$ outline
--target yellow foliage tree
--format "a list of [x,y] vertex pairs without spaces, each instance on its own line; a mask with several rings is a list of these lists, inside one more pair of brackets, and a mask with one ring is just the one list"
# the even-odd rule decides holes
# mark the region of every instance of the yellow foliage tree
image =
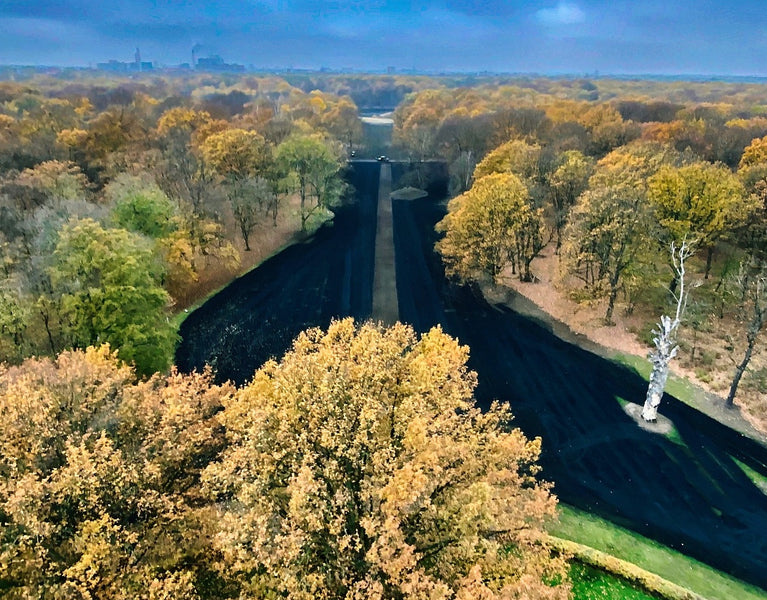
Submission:
[[63,353],[56,359],[29,359],[17,367],[0,366],[0,514],[0,587],[5,598],[107,598],[114,599],[155,598],[198,599],[211,557],[206,531],[212,526],[200,501],[198,480],[201,467],[220,450],[223,440],[215,415],[232,388],[212,386],[210,374],[157,376],[135,384],[135,373],[105,347]]
[[271,360],[255,374],[252,382],[227,401],[221,417],[230,443],[220,462],[207,467],[202,480],[220,509],[220,530],[215,543],[224,556],[218,568],[236,574],[243,598],[445,599],[450,598],[567,598],[568,587],[564,580],[564,559],[552,557],[542,530],[543,518],[554,513],[556,501],[548,486],[537,481],[540,440],[528,441],[520,431],[509,429],[510,409],[495,403],[486,413],[475,407],[472,396],[477,376],[466,369],[468,350],[436,328],[419,339],[408,326],[398,324],[388,329],[347,319],[332,323],[326,332],[316,329],[302,333],[280,363]]
[[516,175],[507,172],[490,174],[477,180],[469,191],[454,199],[448,204],[448,214],[437,226],[437,230],[445,232],[445,237],[436,245],[445,262],[447,274],[466,281],[475,279],[482,274],[490,275],[496,281],[505,268],[511,264],[512,272],[519,271],[520,280],[531,281],[530,264],[544,246],[543,223],[543,209],[533,207],[525,186]]
[[530,180],[537,176],[541,149],[538,144],[530,144],[520,139],[508,141],[487,154],[477,166],[474,173],[474,179],[476,180],[493,173],[512,173],[524,180]]
[[677,168],[663,167],[648,182],[649,196],[659,222],[670,234],[674,240],[680,241],[686,237],[695,239],[701,247],[707,249],[706,278],[709,273],[714,245],[722,237],[747,221],[749,217],[759,206],[756,197],[747,195],[737,176],[724,166],[700,162]]
[[738,168],[741,169],[767,163],[767,136],[755,139],[745,148]]

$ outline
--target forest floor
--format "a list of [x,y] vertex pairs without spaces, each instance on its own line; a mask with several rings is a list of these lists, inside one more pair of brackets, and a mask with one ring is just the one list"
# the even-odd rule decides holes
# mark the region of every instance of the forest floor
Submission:
[[262,263],[270,257],[292,244],[301,241],[307,234],[301,234],[299,206],[300,202],[296,195],[283,202],[275,224],[270,216],[265,214],[250,236],[250,250],[245,250],[245,245],[236,223],[227,204],[221,203],[223,223],[227,239],[233,244],[239,255],[239,263],[235,269],[229,269],[219,263],[212,262],[203,272],[198,282],[176,298],[174,311],[178,312],[196,305],[218,290]]
[[[532,270],[536,278],[536,283],[526,283],[510,273],[503,279],[501,287],[507,287],[531,302],[533,307],[512,297],[502,298],[504,290],[486,291],[497,300],[502,300],[514,305],[513,309],[530,314],[552,326],[556,320],[560,323],[557,333],[583,346],[584,339],[592,343],[591,350],[626,363],[620,354],[646,359],[651,346],[642,340],[659,319],[660,314],[652,314],[648,308],[637,307],[630,315],[618,301],[613,316],[613,325],[605,325],[606,301],[576,302],[561,285],[558,270],[558,259],[552,242],[532,264]],[[732,409],[725,406],[725,400],[736,361],[743,355],[743,343],[730,333],[742,327],[732,319],[719,319],[712,316],[706,327],[694,332],[683,323],[680,335],[680,355],[671,365],[672,373],[691,382],[684,401],[721,422],[763,443],[767,443],[767,399],[747,375],[742,382]],[[767,353],[763,348],[756,351],[748,371],[753,372],[767,367]]]

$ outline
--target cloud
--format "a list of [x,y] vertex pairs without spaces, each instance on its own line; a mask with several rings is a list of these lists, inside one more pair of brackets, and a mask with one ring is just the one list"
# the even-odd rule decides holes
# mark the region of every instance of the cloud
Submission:
[[586,17],[584,11],[576,5],[568,2],[560,2],[555,8],[546,8],[538,10],[536,14],[537,19],[545,25],[550,26],[572,25],[584,22]]

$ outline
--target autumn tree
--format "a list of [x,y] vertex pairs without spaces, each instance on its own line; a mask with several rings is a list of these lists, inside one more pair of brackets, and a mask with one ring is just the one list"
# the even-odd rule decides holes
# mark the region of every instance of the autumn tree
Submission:
[[206,138],[227,128],[227,123],[212,119],[209,113],[181,107],[175,107],[164,112],[158,120],[156,131],[157,142],[161,152],[162,158],[155,167],[157,182],[168,195],[191,204],[198,214],[203,214],[214,183],[214,172],[207,164],[200,149]]
[[257,223],[257,213],[266,205],[273,206],[269,201],[272,190],[266,179],[274,175],[272,166],[273,161],[271,148],[263,137],[256,132],[237,129],[230,129],[210,136],[202,143],[202,151],[207,161],[227,182],[228,193],[234,216],[242,235],[246,251],[250,250],[250,236]]
[[755,166],[761,164],[767,163],[767,136],[764,137],[753,139],[749,145],[745,148],[739,163],[739,169],[742,169]]
[[448,274],[464,280],[476,279],[481,274],[490,275],[496,282],[504,269],[510,265],[515,273],[518,269],[520,280],[532,281],[530,264],[544,246],[542,210],[532,207],[526,187],[517,176],[507,172],[488,175],[477,180],[469,191],[449,202],[447,215],[436,227],[446,235],[436,246],[443,258]]
[[577,150],[571,150],[563,153],[555,169],[549,175],[547,179],[548,194],[551,204],[553,215],[554,227],[557,238],[556,247],[558,252],[561,247],[563,231],[567,222],[569,212],[582,192],[587,188],[589,178],[593,171],[594,166],[592,161]]
[[753,198],[745,194],[742,184],[732,172],[725,167],[699,162],[679,167],[663,167],[648,181],[649,197],[661,226],[678,242],[686,236],[691,236],[698,240],[701,247],[707,250],[707,258],[705,276],[709,275],[715,243],[722,237],[747,221],[756,206]]
[[486,155],[478,164],[474,173],[475,180],[493,173],[512,173],[523,180],[532,180],[538,176],[538,167],[541,151],[540,145],[532,144],[520,139],[513,139],[499,146]]
[[477,377],[466,368],[468,350],[436,328],[419,339],[409,327],[399,324],[387,329],[348,320],[333,322],[326,332],[315,328],[300,335],[280,362],[270,361],[257,371],[252,381],[227,402],[220,417],[230,442],[220,461],[207,468],[202,479],[219,512],[220,531],[214,542],[224,557],[217,568],[234,574],[242,597],[337,598],[567,598],[563,560],[551,556],[542,527],[544,516],[554,512],[556,501],[547,485],[537,481],[540,440],[528,441],[518,429],[511,429],[509,408],[498,403],[482,413],[471,398]]
[[360,120],[357,106],[349,97],[343,97],[330,104],[320,117],[320,124],[339,141],[343,142],[347,149],[347,153],[351,153],[355,144],[359,143],[362,137],[362,124]]
[[477,163],[487,151],[492,132],[492,124],[489,113],[477,115],[464,110],[456,110],[443,120],[437,133],[437,143],[449,165],[450,182],[449,186],[452,196],[462,193],[470,188]]
[[395,144],[404,148],[412,161],[419,162],[434,155],[437,130],[442,120],[448,112],[452,103],[449,91],[430,89],[409,96],[396,109],[393,116],[394,123],[393,140]]
[[70,162],[54,161],[42,162],[32,168],[26,169],[20,173],[14,182],[28,191],[30,195],[37,195],[44,202],[75,200],[82,199],[85,195],[87,179],[78,166]]
[[215,415],[232,388],[213,386],[210,373],[187,375],[175,373],[136,383],[134,372],[105,347],[63,352],[57,359],[29,359],[17,367],[0,366],[0,513],[0,584],[4,598],[172,598],[183,600],[223,596],[221,585],[208,567],[214,558],[209,541],[215,529],[199,493],[199,471],[218,453],[224,441]]
[[175,331],[168,318],[169,295],[161,286],[162,266],[153,251],[149,240],[123,229],[106,229],[91,219],[73,220],[62,228],[53,255],[53,261],[49,270],[54,297],[60,297],[65,346],[80,348],[99,343],[110,343],[125,361],[134,363],[141,374],[149,374],[166,369],[170,362],[176,339]]
[[99,114],[88,123],[87,134],[83,142],[83,151],[86,159],[95,169],[106,170],[106,174],[113,175],[125,171],[128,164],[134,162],[135,155],[129,156],[131,152],[139,150],[146,146],[150,138],[147,134],[147,124],[138,111],[127,107],[114,107]]
[[566,272],[582,280],[592,297],[606,297],[608,302],[605,317],[607,323],[611,323],[615,302],[625,277],[651,255],[654,248],[653,219],[644,195],[640,189],[624,185],[598,186],[585,192],[571,212],[562,250],[562,264]]
[[[316,212],[333,205],[340,197],[342,190],[340,171],[342,163],[340,154],[333,145],[317,135],[298,134],[289,137],[278,146],[276,152],[276,162],[284,173],[294,180],[300,199],[301,231],[306,232],[308,219]],[[313,194],[315,203],[308,202]]]
[[201,150],[207,161],[219,174],[237,183],[257,174],[261,174],[268,168],[270,161],[270,151],[264,138],[256,132],[238,129],[228,129],[208,136],[201,145]]

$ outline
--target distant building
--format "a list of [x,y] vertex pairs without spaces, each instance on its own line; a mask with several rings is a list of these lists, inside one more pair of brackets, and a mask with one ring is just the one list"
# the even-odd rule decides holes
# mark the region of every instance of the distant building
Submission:
[[103,63],[97,63],[97,69],[105,71],[121,73],[132,73],[137,72],[152,71],[154,67],[152,62],[142,61],[139,48],[136,48],[133,62],[124,62],[113,60]]
[[225,63],[221,57],[217,55],[213,55],[206,58],[197,58],[195,69],[203,71],[226,72],[245,72],[245,65]]
[[150,71],[154,69],[153,63],[144,61],[136,62],[122,62],[114,60],[109,60],[108,62],[102,63],[97,63],[96,68],[100,70],[119,73],[130,73]]

